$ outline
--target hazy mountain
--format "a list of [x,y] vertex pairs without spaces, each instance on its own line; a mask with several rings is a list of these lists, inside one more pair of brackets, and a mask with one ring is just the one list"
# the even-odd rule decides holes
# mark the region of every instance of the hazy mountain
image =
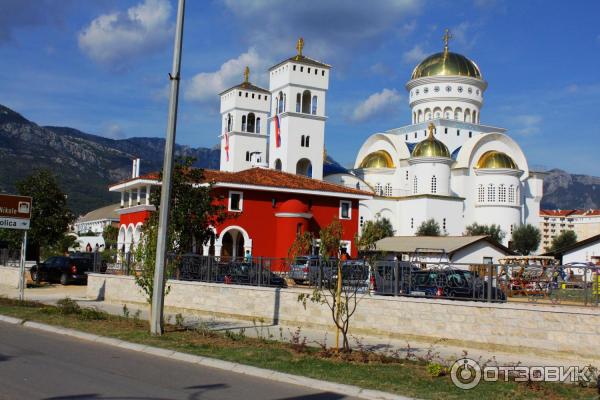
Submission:
[[[85,212],[118,200],[116,194],[107,192],[110,184],[129,177],[131,170],[131,160],[138,157],[142,159],[141,166],[141,173],[159,170],[162,166],[162,160],[164,149],[164,140],[157,138],[135,138],[116,140],[89,134],[67,127],[47,127],[39,126],[10,109],[0,104],[0,192],[15,193],[14,183],[29,175],[36,168],[49,168],[59,176],[63,189],[67,192],[70,207],[77,213]],[[196,166],[208,168],[219,168],[219,150],[178,145],[175,153],[196,157]]]
[[[27,176],[36,168],[48,168],[56,173],[69,197],[69,204],[75,213],[82,213],[119,200],[116,194],[107,192],[109,185],[130,176],[132,158],[142,158],[141,173],[161,170],[164,147],[164,140],[157,138],[133,138],[117,140],[90,134],[68,127],[39,126],[11,109],[0,105],[0,192],[15,193],[14,183]],[[561,170],[550,170],[545,180],[542,207],[567,209],[578,208],[600,208],[600,178],[583,175],[573,175]],[[196,166],[215,169],[219,167],[219,149],[198,148],[176,145],[176,154],[196,157]],[[329,156],[326,168],[334,172],[344,169]]]

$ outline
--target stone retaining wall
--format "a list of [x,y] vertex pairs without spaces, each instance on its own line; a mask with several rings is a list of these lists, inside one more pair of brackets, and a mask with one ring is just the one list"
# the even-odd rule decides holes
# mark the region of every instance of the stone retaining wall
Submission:
[[0,285],[9,287],[14,288],[18,288],[19,282],[19,268],[15,267],[0,266]]
[[[557,352],[574,353],[588,357],[592,354],[598,354],[598,338],[600,334],[600,309],[594,308],[507,303],[503,304],[490,304],[478,302],[375,296],[364,295],[359,305],[351,325],[353,334],[374,335],[399,338],[435,340],[446,339],[455,344],[463,344],[490,349],[495,348],[514,351],[524,350],[553,353]],[[307,293],[306,289],[292,288],[282,289],[196,282],[168,281],[170,292],[165,299],[165,306],[172,309],[179,309],[191,313],[286,324],[287,325],[331,329],[331,314],[326,306],[308,302],[305,309],[297,300],[300,293]],[[87,294],[89,298],[101,298],[114,303],[144,303],[145,299],[132,277],[122,276],[91,274],[88,280]]]

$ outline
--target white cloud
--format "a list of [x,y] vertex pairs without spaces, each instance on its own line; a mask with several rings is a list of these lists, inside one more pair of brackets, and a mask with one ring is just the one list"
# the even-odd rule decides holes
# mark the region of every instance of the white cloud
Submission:
[[533,135],[539,132],[541,128],[540,127],[543,119],[540,115],[530,114],[525,114],[523,115],[519,115],[512,118],[513,125],[516,125],[515,133],[524,136],[528,136]]
[[254,48],[250,48],[247,52],[241,54],[236,58],[230,59],[223,63],[217,71],[209,72],[202,72],[197,74],[191,78],[190,82],[186,85],[184,93],[187,100],[193,100],[208,103],[214,105],[218,105],[218,94],[224,90],[243,81],[243,71],[247,65],[251,70],[250,80],[254,85],[264,86],[267,80],[267,74],[266,70],[271,63],[267,60],[260,56]]
[[170,42],[173,26],[169,21],[171,13],[171,3],[167,0],[145,0],[144,2],[130,8],[123,12],[119,11],[98,16],[84,29],[78,34],[79,47],[85,54],[98,63],[117,68],[121,68],[133,60],[143,55],[161,50]]
[[387,111],[393,110],[402,99],[402,96],[394,89],[388,89],[386,88],[381,91],[373,94],[356,106],[352,113],[350,120],[357,122],[363,122],[373,118]]
[[[450,34],[452,35],[452,39],[459,45],[462,51],[472,49],[477,41],[479,34],[473,31],[478,27],[476,25],[469,22],[463,22],[458,25],[450,28]],[[452,51],[453,46],[451,39],[449,46]]]
[[415,63],[422,61],[427,55],[423,50],[421,46],[422,45],[415,45],[412,49],[406,52],[404,52],[403,57],[403,61],[408,64]]
[[110,123],[112,124],[107,125],[104,131],[104,136],[108,138],[115,139],[121,139],[125,138],[125,135],[120,125],[115,123]]

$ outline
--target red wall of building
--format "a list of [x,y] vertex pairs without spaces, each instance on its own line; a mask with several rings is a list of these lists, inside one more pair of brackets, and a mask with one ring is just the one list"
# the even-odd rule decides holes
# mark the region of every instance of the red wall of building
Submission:
[[[354,244],[354,238],[358,231],[358,200],[341,198],[289,193],[268,192],[264,191],[230,189],[234,191],[243,192],[243,212],[231,212],[232,217],[217,227],[217,234],[221,234],[224,229],[233,225],[241,227],[247,232],[252,241],[252,256],[284,258],[288,256],[288,251],[295,238],[298,224],[302,223],[302,230],[308,230],[317,236],[320,229],[331,223],[334,219],[339,217],[340,200],[350,200],[352,204],[351,220],[340,220],[343,228],[343,240],[351,241],[351,257],[357,257],[357,250]],[[290,211],[286,208],[286,201],[296,199],[305,205],[306,212],[312,214],[312,218],[308,219],[296,217],[278,217],[274,214]],[[228,205],[229,189],[220,188],[214,190],[216,200],[226,208]],[[275,205],[273,208],[273,199],[275,199]]]
[[128,226],[130,224],[136,225],[139,223],[144,223],[150,215],[151,211],[144,210],[146,211],[139,211],[120,215],[120,225]]

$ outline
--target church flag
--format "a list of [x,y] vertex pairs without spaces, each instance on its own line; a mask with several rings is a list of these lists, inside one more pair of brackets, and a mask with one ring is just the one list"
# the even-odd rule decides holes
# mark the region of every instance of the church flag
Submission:
[[276,139],[276,147],[280,147],[281,145],[280,127],[279,123],[279,119],[277,115],[274,116],[274,120]]
[[225,146],[224,148],[226,152],[226,161],[229,161],[229,135],[227,131],[225,134]]

